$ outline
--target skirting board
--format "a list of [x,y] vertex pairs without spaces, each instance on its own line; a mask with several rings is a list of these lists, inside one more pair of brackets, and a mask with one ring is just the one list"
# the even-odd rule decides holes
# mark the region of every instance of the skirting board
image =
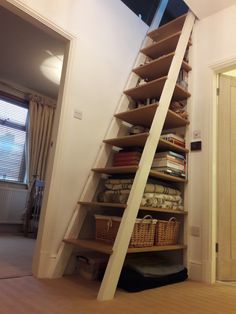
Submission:
[[190,279],[196,281],[203,281],[202,274],[202,263],[197,261],[190,261],[189,266],[188,272],[189,278]]

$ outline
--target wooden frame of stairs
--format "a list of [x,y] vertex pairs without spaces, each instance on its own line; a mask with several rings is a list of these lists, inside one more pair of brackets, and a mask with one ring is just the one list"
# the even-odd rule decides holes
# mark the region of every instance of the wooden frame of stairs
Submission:
[[[168,75],[164,84],[158,106],[155,113],[150,130],[145,143],[141,159],[135,175],[134,181],[128,199],[126,208],[123,214],[119,230],[111,252],[107,253],[111,254],[109,260],[103,280],[98,295],[98,300],[111,300],[114,296],[123,263],[128,250],[129,243],[142,198],[145,186],[150,172],[151,166],[168,110],[176,85],[178,75],[182,65],[185,52],[188,45],[195,18],[195,17],[190,11],[186,17],[169,70]],[[90,201],[96,189],[99,179],[98,173],[93,173],[89,178],[82,195],[80,205],[76,209],[65,236],[65,239],[77,239],[80,230],[87,212],[87,209],[83,206],[83,202]],[[58,252],[54,269],[54,275],[60,276],[63,272],[72,250],[70,245],[63,243]],[[96,167],[103,167],[105,166],[111,151],[109,144],[103,144],[96,162]],[[119,123],[114,119],[105,138],[117,136],[119,129]],[[119,111],[128,106],[128,99],[123,96],[119,106]],[[130,76],[129,85],[135,81],[135,77]],[[140,63],[141,55],[135,64]],[[71,245],[73,241],[65,241]]]
[[[50,272],[53,278],[60,277],[62,276],[64,272],[73,249],[73,247],[63,242],[62,242],[58,250],[54,263],[51,267]],[[64,238],[77,239],[87,213],[87,209],[79,204],[77,204],[70,221]],[[91,201],[96,190],[100,177],[97,173],[91,171],[79,199],[82,201]],[[93,168],[105,167],[111,152],[111,146],[102,143],[94,162]],[[151,25],[147,33],[159,27],[162,18],[169,0],[161,0]],[[116,137],[119,131],[120,125],[120,121],[114,117],[113,118],[108,128],[105,138]],[[117,106],[115,113],[119,113],[122,111],[127,110],[129,102],[128,97],[122,94]],[[127,89],[136,86],[139,77],[132,71],[125,85],[125,89]],[[145,60],[145,56],[141,53],[139,53],[134,63],[133,69],[141,64]],[[140,50],[146,46],[150,40],[149,38],[145,37],[141,45]]]

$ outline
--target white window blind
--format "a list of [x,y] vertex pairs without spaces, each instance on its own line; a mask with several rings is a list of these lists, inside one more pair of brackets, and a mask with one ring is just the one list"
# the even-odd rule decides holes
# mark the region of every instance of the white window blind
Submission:
[[28,109],[17,104],[13,101],[2,99],[0,97],[0,180],[6,180],[10,181],[23,182],[25,177],[26,161],[25,157],[26,133],[26,125],[27,121]]

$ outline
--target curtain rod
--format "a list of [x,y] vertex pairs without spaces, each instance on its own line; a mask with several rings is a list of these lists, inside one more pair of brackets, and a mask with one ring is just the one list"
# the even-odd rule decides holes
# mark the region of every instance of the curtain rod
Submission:
[[[0,93],[4,96],[5,93],[5,96],[12,96],[15,100],[20,101],[28,102],[31,96],[34,95],[39,96],[43,98],[48,99],[49,104],[47,105],[54,107],[56,106],[56,102],[57,101],[47,96],[40,94],[39,93],[34,91],[30,92],[26,92],[17,87],[12,84],[8,83],[5,82],[0,80]],[[2,91],[1,89],[1,85],[6,87],[13,91],[13,90],[22,95],[22,96],[17,95],[13,95],[9,92]],[[55,104],[52,104],[52,102],[55,103]]]

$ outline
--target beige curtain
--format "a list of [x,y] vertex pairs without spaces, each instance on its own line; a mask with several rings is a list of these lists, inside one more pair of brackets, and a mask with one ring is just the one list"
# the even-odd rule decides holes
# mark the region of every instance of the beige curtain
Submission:
[[38,179],[43,180],[45,179],[46,168],[49,149],[53,121],[55,105],[45,98],[38,96],[34,95],[30,96],[29,103],[29,120],[28,141],[29,147],[28,174],[28,178],[31,183],[36,175]]

